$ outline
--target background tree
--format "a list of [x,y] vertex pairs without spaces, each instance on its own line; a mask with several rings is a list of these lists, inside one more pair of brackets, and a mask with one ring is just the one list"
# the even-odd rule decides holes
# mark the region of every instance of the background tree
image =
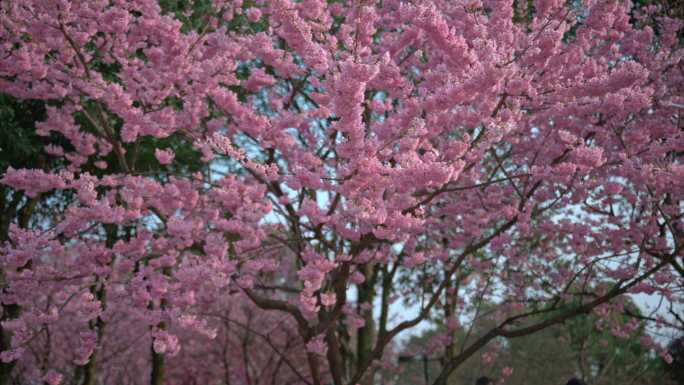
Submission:
[[[506,385],[528,384],[533,385],[562,384],[574,375],[584,379],[589,384],[596,385],[621,383],[630,384],[661,384],[666,376],[666,367],[659,355],[659,351],[643,341],[651,339],[646,332],[647,320],[635,320],[634,316],[616,314],[607,319],[593,315],[579,316],[561,325],[556,325],[529,336],[507,340],[501,340],[490,350],[469,358],[449,380],[452,385],[473,384],[477,378],[484,375],[505,380]],[[436,319],[434,328],[411,338],[399,352],[399,358],[404,357],[403,371],[393,379],[399,384],[416,384],[431,383],[430,379],[440,372],[445,352],[441,350],[433,350],[429,347],[440,346],[433,341],[443,339],[449,334],[442,319]],[[492,328],[494,321],[485,315],[464,324],[455,332],[456,346],[461,347],[466,345],[468,339],[475,338]],[[636,329],[628,335],[621,333],[619,328],[627,324]],[[633,314],[640,314],[633,304],[629,303]],[[483,309],[495,309],[494,304],[484,304]]]
[[[0,120],[2,124],[3,133],[0,137],[0,172],[4,174],[8,167],[21,168],[37,168],[46,169],[54,166],[50,160],[42,151],[42,147],[47,141],[43,140],[35,135],[35,122],[43,120],[45,116],[45,107],[43,102],[34,100],[26,101],[21,101],[8,95],[0,94]],[[20,191],[13,190],[6,186],[0,184],[0,243],[6,242],[9,238],[9,229],[11,224],[26,228],[34,223],[37,218],[46,218],[50,215],[50,211],[47,207],[46,196],[38,197],[28,197]],[[20,308],[14,303],[2,303],[2,310],[0,317],[0,352],[11,348],[11,332],[2,327],[3,323],[19,316]],[[14,366],[13,362],[0,362],[0,384],[5,385],[10,378],[10,372]],[[4,272],[0,267],[0,290],[4,291],[6,287]]]

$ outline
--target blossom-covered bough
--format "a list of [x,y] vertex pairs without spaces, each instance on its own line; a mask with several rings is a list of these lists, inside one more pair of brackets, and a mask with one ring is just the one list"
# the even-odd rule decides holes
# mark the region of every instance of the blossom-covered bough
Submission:
[[245,1],[197,1],[185,10],[151,0],[11,0],[0,3],[0,91],[19,99],[46,101],[48,117],[35,125],[37,134],[69,144],[47,146],[44,152],[60,166],[41,169],[8,169],[0,181],[30,199],[58,193],[68,204],[43,220],[12,224],[0,255],[2,303],[20,310],[3,314],[2,338],[11,342],[0,355],[7,369],[1,382],[41,380],[56,383],[364,384],[378,383],[377,369],[396,365],[391,356],[397,337],[441,314],[454,332],[469,315],[464,309],[485,298],[498,304],[492,316],[498,326],[460,346],[448,335],[439,340],[445,359],[434,384],[442,385],[460,364],[494,340],[527,335],[587,312],[621,312],[623,294],[646,293],[677,303],[682,300],[683,256],[684,140],[679,106],[684,104],[684,70],[678,38],[681,22],[662,16],[656,7],[635,8],[629,1],[377,1],[267,0]]

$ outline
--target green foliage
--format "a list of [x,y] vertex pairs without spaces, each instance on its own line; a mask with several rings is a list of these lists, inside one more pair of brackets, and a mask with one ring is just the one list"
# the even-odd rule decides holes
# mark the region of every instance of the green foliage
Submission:
[[[211,16],[215,16],[222,17],[227,9],[218,9],[213,8],[211,0],[160,0],[159,3],[163,12],[173,14],[176,19],[183,23],[182,31],[186,33],[193,31],[201,32],[208,28],[207,21]],[[249,21],[245,15],[243,13],[234,16],[231,20],[226,22],[227,29],[233,31],[239,31],[244,34],[249,32],[254,33],[264,31],[268,28],[267,22],[263,19],[254,23]],[[245,0],[242,5],[243,10],[256,6],[255,0]]]
[[[449,385],[471,385],[480,376],[499,377],[503,368],[508,367],[513,368],[513,373],[506,381],[506,385],[537,385],[562,384],[573,376],[583,377],[590,385],[609,385],[627,383],[636,378],[641,385],[662,385],[666,367],[653,350],[642,346],[640,338],[646,335],[645,324],[640,321],[635,331],[626,338],[615,336],[607,326],[608,321],[622,326],[634,318],[626,315],[619,315],[609,319],[590,314],[576,317],[563,324],[553,326],[527,336],[509,339],[501,339],[490,342],[501,346],[494,362],[487,364],[477,355],[469,358],[451,375]],[[406,384],[424,383],[425,371],[431,380],[440,372],[444,354],[442,350],[429,353],[427,361],[423,361],[423,348],[430,345],[430,340],[440,333],[445,333],[444,321],[434,318],[434,327],[408,339],[404,345],[402,352],[420,353],[415,356],[405,353],[400,353],[401,360],[400,364],[405,371],[396,383]],[[453,333],[457,355],[463,346],[467,346],[496,325],[496,321],[483,317],[471,326],[465,325]],[[485,314],[494,309],[494,304],[481,304],[481,314]],[[640,315],[636,305],[628,303],[627,307],[632,315]],[[536,317],[528,322],[535,323],[553,316],[554,313]],[[680,362],[684,362],[684,346],[679,346]],[[682,383],[677,376],[675,382]]]
[[[158,139],[149,136],[140,138],[134,146],[128,146],[127,152],[136,153],[135,165],[137,170],[142,173],[152,173],[167,170],[172,173],[183,174],[187,174],[203,170],[204,163],[201,160],[201,154],[191,146],[188,143],[186,139],[179,135],[173,135],[166,138]],[[175,158],[173,164],[168,166],[163,166],[159,164],[155,157],[154,153],[156,148],[171,149],[175,154]]]
[[0,175],[10,166],[16,168],[21,167],[34,168],[38,166],[45,140],[35,134],[35,122],[45,120],[45,102],[33,100],[21,101],[4,94],[0,94]]
[[[632,319],[626,315],[618,315],[609,320],[592,315],[583,315],[566,322],[563,329],[566,340],[577,354],[579,368],[585,378],[590,379],[596,384],[606,384],[619,383],[638,376],[643,377],[644,381],[650,378],[655,378],[662,373],[663,368],[660,359],[655,355],[654,351],[643,346],[640,341],[641,337],[645,336],[645,324],[640,323],[635,331],[626,338],[614,335],[608,328],[607,321],[623,325]],[[638,309],[633,305],[629,305],[631,314],[639,314]]]
[[207,15],[214,11],[210,0],[196,0],[192,1],[186,0],[160,0],[159,2],[160,6],[164,13],[172,13],[175,18],[183,23],[183,32],[187,32],[191,30],[199,30],[203,28],[205,24],[204,21]]

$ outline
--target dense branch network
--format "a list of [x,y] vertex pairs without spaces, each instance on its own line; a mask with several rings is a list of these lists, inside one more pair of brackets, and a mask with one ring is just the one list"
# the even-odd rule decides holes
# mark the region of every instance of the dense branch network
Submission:
[[[398,337],[442,313],[452,335],[439,343],[445,359],[434,385],[444,385],[460,364],[496,339],[521,337],[590,312],[622,312],[624,295],[646,293],[680,304],[684,245],[684,133],[681,121],[684,72],[678,34],[682,25],[653,7],[635,8],[627,1],[344,1],[303,0],[197,1],[188,9],[175,8],[166,1],[25,1],[0,3],[0,91],[18,99],[44,101],[47,115],[34,128],[47,144],[42,151],[54,162],[40,168],[9,167],[2,178],[2,205],[16,214],[4,224],[0,257],[3,312],[0,377],[57,383],[146,383],[303,384],[373,384],[381,367],[393,366]],[[458,348],[452,332],[473,315],[472,305],[484,301],[497,305],[487,315],[498,325]],[[28,200],[38,200],[52,211],[29,222],[16,208]]]

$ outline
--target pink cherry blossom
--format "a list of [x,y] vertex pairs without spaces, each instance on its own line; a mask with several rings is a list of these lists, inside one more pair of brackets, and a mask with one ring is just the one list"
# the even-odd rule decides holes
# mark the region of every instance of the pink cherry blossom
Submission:
[[[70,1],[24,0],[0,4],[0,93],[20,102],[45,106],[23,130],[35,159],[11,159],[1,174],[0,292],[3,350],[0,355],[20,383],[81,383],[89,373],[88,385],[114,380],[128,384],[230,383],[235,384],[364,384],[401,374],[402,338],[440,319],[444,327],[419,352],[435,356],[435,385],[441,385],[472,355],[494,365],[506,339],[526,335],[584,313],[596,314],[599,328],[624,339],[640,331],[637,322],[615,322],[632,294],[656,296],[675,308],[681,305],[683,181],[681,116],[683,87],[681,21],[666,17],[658,8],[613,1],[535,1],[533,7],[514,1],[364,1],[282,0],[186,2],[186,7],[156,0]],[[452,333],[477,328],[462,350]],[[548,322],[528,314],[531,304],[548,311]],[[481,320],[471,316],[480,302],[490,308]],[[646,339],[641,343],[657,352],[658,341]],[[515,368],[505,367],[502,376],[511,376]],[[665,319],[648,326],[666,328]]]
[[174,152],[172,150],[168,149],[164,150],[160,149],[155,149],[155,157],[158,161],[160,164],[165,165],[171,164],[175,156]]

